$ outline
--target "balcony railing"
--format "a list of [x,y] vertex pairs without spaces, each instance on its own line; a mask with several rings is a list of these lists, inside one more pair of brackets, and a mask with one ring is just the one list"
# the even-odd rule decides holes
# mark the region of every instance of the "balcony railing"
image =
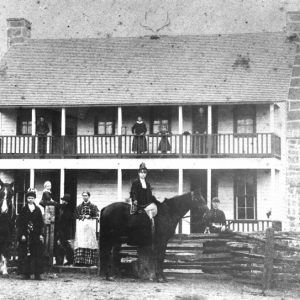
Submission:
[[59,157],[63,158],[82,157],[129,157],[133,156],[146,157],[275,157],[280,158],[281,154],[281,141],[279,137],[272,133],[257,133],[255,134],[214,134],[210,135],[200,134],[179,135],[175,134],[166,136],[154,135],[146,135],[142,148],[133,149],[134,135],[94,135],[62,136],[48,136],[43,139],[36,136],[0,136],[0,158],[12,157],[28,157],[32,158],[37,157]]
[[227,228],[235,232],[257,232],[266,230],[268,228],[273,228],[278,231],[282,231],[282,225],[281,221],[269,220],[227,220],[226,222]]

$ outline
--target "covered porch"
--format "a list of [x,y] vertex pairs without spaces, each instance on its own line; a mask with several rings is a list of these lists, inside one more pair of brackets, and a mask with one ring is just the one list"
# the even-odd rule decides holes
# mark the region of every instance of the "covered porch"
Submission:
[[[282,123],[282,108],[275,104],[245,105],[224,105],[148,106],[142,108],[125,106],[114,107],[70,108],[42,109],[38,108],[26,109],[4,109],[0,111],[0,158],[41,158],[40,152],[39,148],[42,141],[36,130],[37,119],[42,115],[49,126],[50,132],[44,139],[45,149],[42,158],[70,158],[115,157],[124,158],[133,157],[156,158],[173,157],[177,158],[192,157],[198,158],[221,157],[281,157]],[[144,135],[144,145],[142,151],[133,147],[136,136],[132,130],[132,126],[136,121],[137,115],[142,117],[147,129]]]

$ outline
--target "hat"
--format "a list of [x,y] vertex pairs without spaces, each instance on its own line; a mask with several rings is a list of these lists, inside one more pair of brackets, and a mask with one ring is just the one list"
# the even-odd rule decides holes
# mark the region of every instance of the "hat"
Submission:
[[27,192],[26,193],[26,198],[31,197],[37,198],[36,197],[36,190],[34,189],[29,188]]
[[70,200],[70,194],[66,194],[68,193],[64,194],[64,196],[60,199],[67,202],[71,201]]
[[143,170],[149,171],[148,170],[146,167],[145,163],[141,163],[139,167],[139,172]]
[[212,202],[216,202],[220,203],[220,202],[219,198],[215,197],[212,199]]

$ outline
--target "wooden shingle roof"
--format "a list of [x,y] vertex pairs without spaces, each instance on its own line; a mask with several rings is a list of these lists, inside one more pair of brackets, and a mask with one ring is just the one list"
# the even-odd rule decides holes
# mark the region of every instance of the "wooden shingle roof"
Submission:
[[94,39],[78,39],[50,40],[34,39],[11,47],[2,59],[0,66],[0,106],[28,106],[41,107],[109,105],[130,105],[189,104],[246,103],[261,103],[285,101],[287,97],[295,51],[295,45],[289,42],[284,33],[257,33],[253,34],[186,36],[162,36],[158,38],[149,37]]

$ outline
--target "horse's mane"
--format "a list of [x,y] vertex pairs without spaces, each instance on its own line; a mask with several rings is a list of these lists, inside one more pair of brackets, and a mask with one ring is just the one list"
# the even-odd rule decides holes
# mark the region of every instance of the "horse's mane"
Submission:
[[190,203],[191,201],[191,192],[180,195],[177,195],[173,197],[169,198],[165,198],[164,202],[163,202],[168,208],[171,215],[178,214],[178,215],[183,212]]

